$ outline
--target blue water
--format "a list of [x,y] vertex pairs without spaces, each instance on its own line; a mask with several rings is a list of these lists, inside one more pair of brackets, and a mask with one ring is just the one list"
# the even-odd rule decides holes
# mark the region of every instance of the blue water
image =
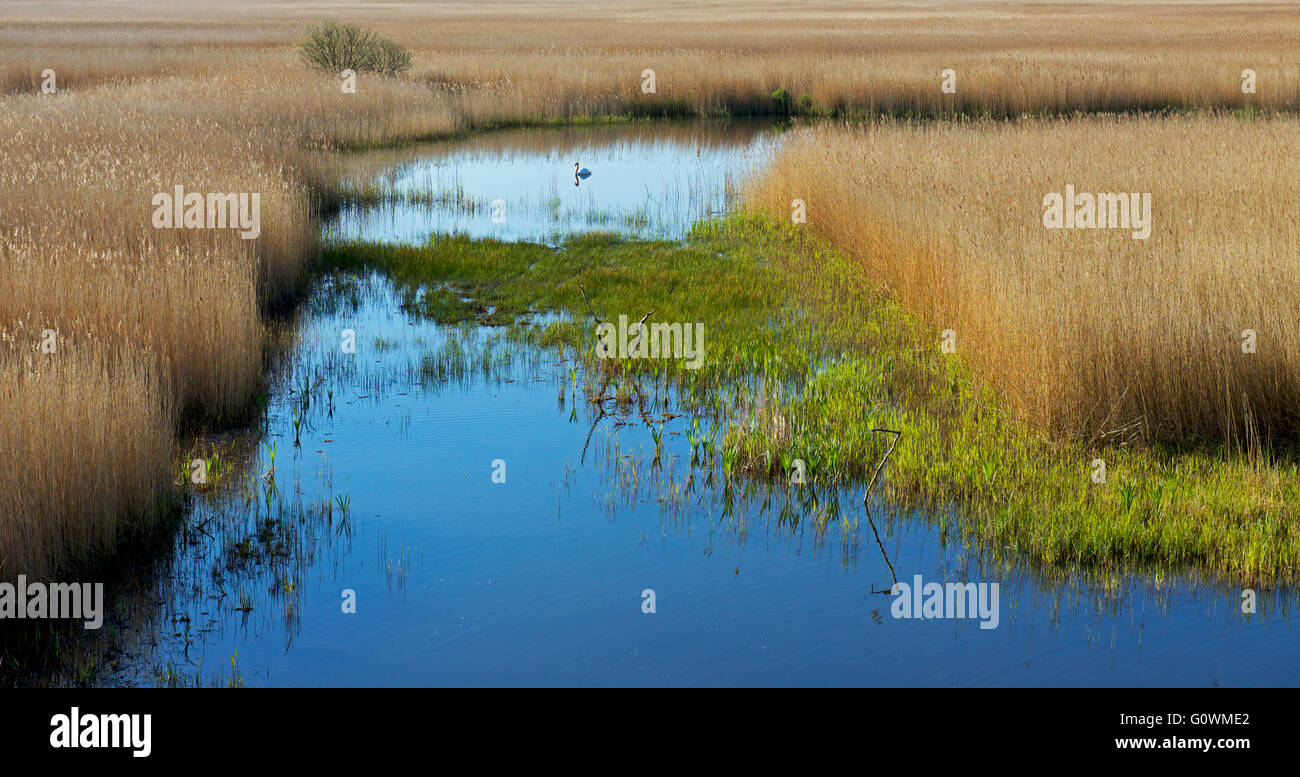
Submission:
[[[477,238],[554,242],[575,232],[614,231],[644,239],[680,237],[694,222],[720,215],[735,205],[745,174],[761,166],[778,145],[782,134],[769,124],[732,122],[715,124],[649,125],[510,131],[478,136],[459,143],[417,147],[403,152],[383,152],[357,158],[353,163],[368,173],[364,179],[397,193],[417,192],[439,196],[433,201],[388,201],[370,206],[345,208],[326,228],[333,237],[422,244],[431,234],[461,233]],[[585,178],[574,177],[575,161],[592,174]]]
[[[786,489],[777,487],[765,509],[762,485],[737,483],[729,513],[718,473],[711,487],[698,467],[689,493],[688,416],[669,421],[662,467],[652,467],[653,440],[634,414],[595,419],[565,355],[514,346],[495,330],[445,328],[407,316],[387,280],[338,276],[322,282],[296,326],[296,344],[276,371],[262,432],[220,490],[197,496],[189,525],[204,527],[180,537],[168,562],[168,584],[116,683],[159,684],[160,666],[193,682],[304,686],[522,685],[1293,685],[1300,676],[1300,643],[1290,626],[1293,592],[1260,590],[1258,614],[1242,615],[1240,586],[1150,571],[1100,577],[1030,569],[994,550],[968,545],[955,528],[945,537],[936,516],[891,513],[886,504],[872,507],[883,551],[855,493],[842,495],[842,516],[823,526],[795,505],[783,519]],[[897,619],[890,613],[894,597],[871,592],[889,587],[897,579],[999,584],[999,623],[987,631],[974,619]],[[421,374],[426,357],[436,359],[454,339],[475,365],[460,377]],[[457,176],[478,178],[476,163],[452,149],[430,165],[458,158]],[[356,332],[356,354],[341,351],[342,332]],[[343,612],[343,591],[355,591],[356,613]],[[654,590],[655,612],[642,612],[645,590]],[[231,552],[251,535],[257,554]],[[504,462],[505,483],[492,482],[497,460]],[[574,147],[552,153],[571,165]],[[689,144],[669,157],[693,159]]]

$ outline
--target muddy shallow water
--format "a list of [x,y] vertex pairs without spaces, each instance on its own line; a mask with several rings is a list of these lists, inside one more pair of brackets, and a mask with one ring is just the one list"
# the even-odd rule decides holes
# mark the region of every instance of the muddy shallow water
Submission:
[[[822,525],[782,489],[736,483],[730,491],[689,463],[686,416],[669,421],[662,467],[653,467],[650,430],[616,414],[595,418],[565,355],[510,342],[499,329],[442,327],[407,315],[386,279],[337,276],[322,280],[301,314],[292,355],[276,374],[261,435],[223,483],[199,497],[168,562],[168,582],[114,682],[136,684],[239,681],[247,685],[1295,685],[1300,646],[1290,623],[1292,591],[1261,591],[1257,615],[1242,615],[1239,588],[1148,572],[1107,579],[1025,568],[1000,555],[968,546],[932,516],[896,514],[877,503],[873,528],[863,514],[860,491],[841,495],[839,519]],[[576,229],[613,229],[635,237],[679,237],[694,220],[730,207],[738,180],[779,143],[779,133],[760,127],[637,127],[494,134],[370,160],[389,184],[437,194],[459,186],[460,200],[438,206],[395,203],[343,212],[326,235],[415,242],[445,230],[506,239],[544,239]],[[925,583],[998,583],[997,619],[893,617],[890,585],[919,575]],[[573,187],[572,162],[591,168],[593,176]],[[505,199],[505,222],[491,220],[493,199]],[[339,347],[346,330],[356,332],[354,355]]]

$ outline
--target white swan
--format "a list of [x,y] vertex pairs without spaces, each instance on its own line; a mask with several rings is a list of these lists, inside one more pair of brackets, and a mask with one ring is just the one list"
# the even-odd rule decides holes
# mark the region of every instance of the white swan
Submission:
[[585,178],[590,177],[591,173],[587,168],[579,168],[579,163],[575,161],[575,177]]

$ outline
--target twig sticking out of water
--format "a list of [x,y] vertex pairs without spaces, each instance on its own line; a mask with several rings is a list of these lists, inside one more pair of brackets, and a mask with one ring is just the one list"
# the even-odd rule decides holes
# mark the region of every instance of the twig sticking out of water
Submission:
[[639,343],[640,339],[646,332],[645,323],[648,318],[655,311],[652,309],[642,317],[638,323],[636,339],[629,344],[629,348],[634,347],[636,343]]
[[598,325],[604,323],[604,319],[600,318],[595,312],[593,307],[591,304],[585,289],[581,283],[578,284],[583,297],[588,307],[591,316]]
[[[869,506],[869,498],[881,470],[894,449],[901,435],[900,431],[877,428],[873,428],[872,432],[888,433],[895,435],[894,440],[874,471],[873,476],[864,494],[864,509],[881,553],[891,573],[895,589],[898,583],[895,571],[884,548],[871,516]],[[894,587],[887,591],[876,591],[873,584],[872,593],[892,594]]]
[[[599,326],[605,324],[605,319],[597,315],[592,305],[583,285],[579,282],[579,288],[593,320],[597,325],[599,335]],[[645,323],[656,310],[653,308],[642,316],[637,326],[637,339],[632,342],[637,344],[646,331]],[[644,416],[644,393],[641,389],[637,378],[633,375],[632,380],[633,386],[637,392],[639,400],[639,406]],[[603,396],[603,386],[601,392],[598,396]]]
[[[605,319],[597,315],[592,305],[583,285],[579,283],[580,291],[588,308],[590,315],[597,325],[605,323]],[[644,330],[644,325],[646,321],[655,311],[653,308],[643,316],[638,323],[638,338]]]
[[889,457],[892,453],[901,435],[901,431],[892,430],[881,428],[873,428],[872,433],[887,433],[895,435],[894,439],[888,450],[875,469],[873,476],[867,489],[864,493],[864,505],[869,499],[870,494],[883,467]]

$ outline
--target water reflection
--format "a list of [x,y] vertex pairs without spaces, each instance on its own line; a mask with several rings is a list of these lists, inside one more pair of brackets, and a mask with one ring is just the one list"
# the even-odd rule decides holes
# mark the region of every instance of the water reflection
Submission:
[[734,121],[685,125],[635,124],[618,126],[494,132],[448,143],[363,155],[352,161],[351,178],[384,191],[383,201],[346,208],[333,218],[326,231],[341,238],[421,243],[434,233],[463,233],[478,238],[551,242],[574,232],[611,231],[641,238],[679,239],[694,222],[724,213],[737,201],[739,184],[746,174],[769,157],[781,135],[771,124]]

